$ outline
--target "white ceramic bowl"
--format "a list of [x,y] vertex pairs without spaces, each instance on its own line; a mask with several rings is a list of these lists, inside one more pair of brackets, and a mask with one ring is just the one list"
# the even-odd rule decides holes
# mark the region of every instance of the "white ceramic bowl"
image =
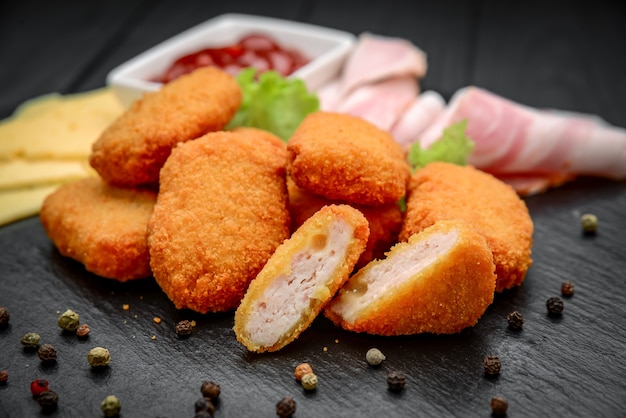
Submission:
[[236,43],[240,38],[249,33],[261,33],[272,37],[283,47],[296,49],[309,58],[310,62],[293,73],[290,77],[297,77],[303,79],[310,90],[314,91],[338,75],[347,56],[356,42],[356,37],[350,33],[308,24],[272,18],[240,14],[224,14],[193,27],[157,45],[115,68],[107,76],[107,85],[111,86],[124,105],[128,106],[133,101],[141,97],[144,92],[158,90],[163,84],[151,80],[158,79],[176,59],[204,48],[225,46]]

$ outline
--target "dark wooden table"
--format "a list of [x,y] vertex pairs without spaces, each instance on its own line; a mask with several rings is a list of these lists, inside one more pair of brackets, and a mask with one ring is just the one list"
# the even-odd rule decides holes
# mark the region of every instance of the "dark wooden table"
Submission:
[[[0,369],[9,370],[9,384],[0,386],[0,417],[38,417],[39,407],[30,395],[29,383],[36,378],[47,378],[60,397],[59,409],[50,416],[69,417],[100,416],[99,401],[113,393],[122,400],[122,417],[190,417],[203,379],[221,383],[222,393],[215,417],[275,416],[275,403],[284,396],[293,396],[298,404],[296,417],[411,416],[489,417],[491,396],[500,395],[509,399],[509,417],[625,417],[626,411],[626,183],[601,179],[581,178],[565,186],[525,200],[535,223],[533,263],[523,287],[499,294],[478,325],[457,335],[383,338],[344,332],[321,317],[294,343],[275,354],[251,355],[234,339],[232,314],[199,314],[176,310],[152,279],[122,285],[87,273],[79,264],[59,256],[35,217],[0,228],[0,304],[11,311],[10,327],[0,331]],[[612,124],[626,128],[626,11],[621,2],[479,1],[461,2],[296,0],[254,1],[166,1],[128,0],[100,2],[2,1],[0,7],[0,117],[6,117],[24,100],[50,92],[72,93],[104,86],[106,74],[115,66],[186,28],[226,12],[257,14],[312,23],[359,33],[364,31],[407,38],[428,53],[429,71],[421,86],[449,96],[460,87],[473,84],[531,106],[597,114]],[[20,336],[33,330],[59,349],[59,359],[55,366],[42,366],[36,354],[22,350]],[[62,333],[56,324],[59,311],[75,309],[93,329],[87,341]],[[560,293],[560,283],[570,279],[576,286],[575,296],[566,299],[563,317],[555,319],[546,315],[545,300]],[[321,380],[316,392],[305,393],[293,379],[293,368],[302,361],[311,362]],[[112,365],[103,372],[92,372],[86,360],[87,351],[97,345],[111,349]],[[408,374],[407,387],[400,395],[387,391],[386,373],[395,368]],[[484,355],[499,355],[504,365],[497,380],[484,377],[482,367]],[[578,219],[585,211],[597,214],[600,223],[598,235],[583,236]],[[365,351],[375,345],[388,356],[380,369],[369,368],[364,360]],[[192,337],[180,340],[174,332],[174,324],[180,319],[196,319],[197,326]],[[521,333],[508,330],[505,316],[516,308],[527,320]],[[156,315],[164,320],[160,325],[152,321]]]

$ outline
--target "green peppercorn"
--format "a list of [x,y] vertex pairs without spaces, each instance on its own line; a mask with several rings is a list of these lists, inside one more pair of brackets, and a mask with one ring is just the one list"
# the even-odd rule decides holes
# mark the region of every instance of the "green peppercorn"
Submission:
[[568,297],[573,295],[574,291],[574,287],[573,283],[569,281],[566,281],[562,283],[561,287],[561,291],[562,295]]
[[380,365],[386,358],[385,355],[378,349],[376,348],[372,348],[367,351],[366,356],[366,361],[369,365],[376,366]]
[[388,388],[393,391],[399,391],[403,390],[406,384],[407,379],[404,373],[397,371],[392,371],[388,373],[387,380]]
[[175,330],[178,336],[182,337],[186,337],[190,335],[191,335],[193,327],[191,322],[187,320],[182,320],[176,324]]
[[76,331],[79,325],[79,315],[73,311],[69,309],[63,313],[58,319],[58,325],[64,330],[74,332]]
[[596,215],[591,214],[587,213],[588,214],[583,214],[581,217],[581,225],[584,233],[587,234],[592,234],[596,233],[598,224],[598,219]]
[[101,347],[95,347],[90,350],[87,356],[88,361],[91,367],[102,367],[107,366],[110,362],[110,355],[109,351],[105,348]]
[[30,332],[30,333],[23,334],[25,335],[21,338],[21,344],[26,348],[36,348],[39,346],[40,336],[38,333]]
[[0,385],[4,385],[7,383],[8,379],[8,371],[6,370],[0,370]]
[[502,416],[506,415],[508,407],[508,403],[506,399],[505,398],[496,396],[491,399],[490,404],[492,411],[493,415],[496,416]]
[[276,405],[276,413],[278,417],[285,418],[292,417],[296,410],[296,403],[294,399],[290,397],[283,397]]
[[57,358],[57,350],[53,345],[49,344],[44,344],[39,347],[38,351],[38,355],[40,359],[43,363],[52,363],[56,362]]
[[507,319],[509,326],[510,329],[515,331],[520,330],[522,329],[524,321],[523,316],[520,312],[516,311],[513,311],[507,315]]
[[318,380],[317,376],[313,373],[306,373],[301,379],[301,384],[304,389],[309,391],[314,390],[317,388]]
[[221,391],[220,385],[214,382],[210,381],[204,381],[201,386],[200,390],[203,397],[207,398],[213,401],[215,401],[219,398]]
[[10,317],[10,314],[7,308],[3,306],[0,306],[0,329],[6,328],[8,325]]
[[483,361],[484,371],[487,376],[496,376],[500,373],[501,367],[501,359],[497,356],[486,356]]
[[202,397],[196,401],[194,405],[195,413],[197,413],[203,411],[207,412],[211,417],[213,416],[215,411],[215,407],[213,403],[210,399],[206,397]]
[[547,300],[546,305],[548,312],[549,316],[559,316],[562,314],[564,307],[563,300],[559,297],[552,297]]
[[105,417],[118,417],[121,409],[121,403],[119,399],[114,395],[110,395],[105,397],[100,406],[101,410]]
[[36,398],[41,408],[42,412],[47,413],[51,412],[57,409],[58,403],[58,394],[51,390],[47,390],[38,395]]

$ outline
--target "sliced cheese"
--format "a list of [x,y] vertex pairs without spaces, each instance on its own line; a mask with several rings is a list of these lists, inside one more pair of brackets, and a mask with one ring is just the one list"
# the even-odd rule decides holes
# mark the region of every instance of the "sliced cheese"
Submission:
[[83,178],[90,175],[94,175],[95,171],[89,166],[87,160],[66,160],[35,160],[15,159],[8,161],[0,161],[0,191],[46,185],[62,183]]
[[5,191],[0,192],[0,226],[31,216],[38,214],[45,198],[56,189],[60,185],[49,185],[37,187],[29,188]]

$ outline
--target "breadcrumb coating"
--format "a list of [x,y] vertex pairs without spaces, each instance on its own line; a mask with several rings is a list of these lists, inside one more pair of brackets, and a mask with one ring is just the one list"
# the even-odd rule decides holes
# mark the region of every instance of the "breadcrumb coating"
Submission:
[[489,174],[469,166],[460,166],[448,163],[434,162],[416,171],[412,177],[407,196],[407,209],[400,236],[400,241],[405,241],[412,235],[441,220],[461,220],[473,227],[485,237],[493,253],[497,276],[496,291],[500,292],[521,284],[532,262],[531,255],[532,245],[533,223],[525,203],[517,194],[513,188]]

